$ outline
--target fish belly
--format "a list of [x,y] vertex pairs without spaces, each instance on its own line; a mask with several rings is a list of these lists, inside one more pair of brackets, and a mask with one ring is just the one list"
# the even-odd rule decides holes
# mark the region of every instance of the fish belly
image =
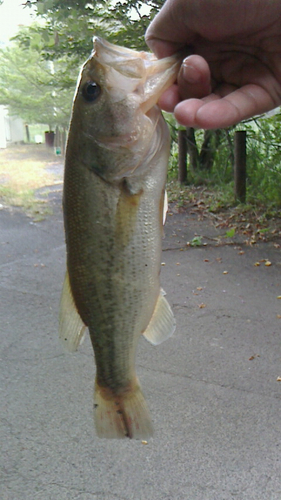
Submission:
[[[159,280],[161,252],[163,196],[165,178],[160,184],[159,179],[148,176],[137,184],[136,192],[132,194],[125,180],[118,186],[110,185],[88,169],[81,175],[76,175],[71,169],[65,173],[64,209],[67,251],[67,266],[71,291],[78,312],[84,324],[88,326],[94,350],[97,370],[95,399],[96,413],[96,424],[98,435],[106,437],[148,437],[152,431],[149,414],[135,374],[135,355],[138,338],[147,328],[153,314],[160,292]],[[110,421],[105,424],[105,414],[111,414]],[[137,417],[135,408],[139,408]]]

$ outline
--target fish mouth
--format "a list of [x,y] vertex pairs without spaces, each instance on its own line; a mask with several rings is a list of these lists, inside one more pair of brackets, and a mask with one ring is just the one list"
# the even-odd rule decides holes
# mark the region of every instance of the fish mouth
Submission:
[[93,55],[101,64],[112,68],[126,79],[130,80],[130,87],[129,91],[133,92],[139,96],[140,106],[141,110],[145,115],[155,105],[163,92],[176,81],[183,57],[182,53],[178,53],[169,57],[158,60],[154,54],[143,51],[138,51],[113,44],[99,37],[94,37],[93,42],[94,46]]
[[150,60],[146,65],[146,80],[144,86],[144,99],[140,107],[145,115],[152,107],[156,105],[162,93],[172,85],[176,80],[181,64],[182,58],[178,56],[171,56],[166,58],[158,60],[159,59]]

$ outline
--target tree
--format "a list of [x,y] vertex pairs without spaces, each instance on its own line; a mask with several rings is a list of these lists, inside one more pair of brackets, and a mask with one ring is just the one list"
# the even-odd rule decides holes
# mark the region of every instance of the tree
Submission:
[[[56,0],[34,0],[28,3],[36,7],[39,18],[44,18],[44,25],[39,30],[41,38],[45,42],[41,52],[47,59],[52,59],[66,55],[77,61],[87,58],[92,50],[92,35],[99,35],[114,43],[141,50],[147,50],[144,39],[144,34],[150,21],[163,5],[164,0],[124,0],[114,3],[109,0],[101,0],[89,2],[85,0],[67,0],[63,2]],[[31,30],[30,33],[21,33],[18,38],[22,45],[26,47],[33,43],[33,34]]]
[[73,89],[75,80],[69,80],[67,86],[65,77],[62,85],[63,75],[67,75],[67,62],[61,60],[57,60],[53,63],[42,59],[37,51],[30,47],[25,49],[24,49],[15,44],[0,51],[0,104],[9,106],[10,112],[19,116],[28,123],[43,123],[48,124],[51,129],[56,125],[67,126],[69,119]]
[[[0,52],[0,66],[1,70],[0,83],[0,103],[9,105],[12,113],[17,114],[30,123],[36,121],[45,122],[51,125],[67,125],[69,118],[72,98],[80,66],[92,51],[92,38],[94,33],[104,37],[115,43],[141,49],[145,49],[144,33],[151,17],[161,6],[164,0],[149,0],[145,2],[135,0],[119,1],[114,6],[110,0],[99,0],[95,2],[88,2],[84,0],[67,0],[63,2],[56,0],[33,0],[25,3],[24,6],[36,6],[38,15],[44,21],[21,29],[13,39],[14,45]],[[144,5],[148,8],[143,12]]]

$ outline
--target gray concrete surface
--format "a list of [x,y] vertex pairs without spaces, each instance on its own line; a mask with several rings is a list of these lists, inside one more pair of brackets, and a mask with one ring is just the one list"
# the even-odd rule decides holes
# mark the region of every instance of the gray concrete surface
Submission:
[[[148,442],[99,440],[95,435],[93,423],[93,386],[95,369],[92,351],[88,337],[77,353],[71,355],[63,351],[57,339],[58,306],[65,265],[65,253],[62,216],[58,195],[51,198],[55,213],[44,221],[36,223],[17,212],[0,211],[0,267],[1,391],[0,395],[1,421],[1,465],[0,500],[281,500],[281,382],[276,381],[281,375],[281,299],[281,254],[271,243],[244,248],[244,255],[234,246],[187,248],[185,242],[192,239],[195,233],[214,236],[218,232],[210,222],[198,223],[191,214],[168,215],[163,255],[162,283],[177,318],[177,329],[174,337],[156,348],[141,339],[137,356],[137,370],[154,420],[155,436]],[[254,266],[255,261],[269,258],[273,266]]]

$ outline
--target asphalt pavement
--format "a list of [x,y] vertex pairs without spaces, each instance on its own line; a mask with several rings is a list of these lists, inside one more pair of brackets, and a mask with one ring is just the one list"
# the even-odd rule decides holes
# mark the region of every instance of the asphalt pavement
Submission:
[[[60,193],[56,191],[49,196],[54,213],[45,220],[36,223],[18,211],[0,209],[0,275],[1,385],[0,400],[1,432],[1,465],[0,500],[281,500],[281,380],[281,299],[281,251],[271,242],[252,246],[222,243],[217,247],[219,232],[210,219],[199,223],[195,214],[169,212],[163,247],[162,284],[176,317],[177,328],[173,337],[157,347],[153,347],[141,338],[137,354],[137,371],[152,415],[155,431],[154,437],[146,443],[128,440],[101,440],[96,437],[93,422],[93,390],[95,369],[92,349],[88,336],[76,354],[65,353],[58,340],[58,306],[65,269],[65,252]],[[203,235],[206,246],[193,247],[185,245],[197,234]],[[265,266],[265,259],[271,262],[271,266]]]

